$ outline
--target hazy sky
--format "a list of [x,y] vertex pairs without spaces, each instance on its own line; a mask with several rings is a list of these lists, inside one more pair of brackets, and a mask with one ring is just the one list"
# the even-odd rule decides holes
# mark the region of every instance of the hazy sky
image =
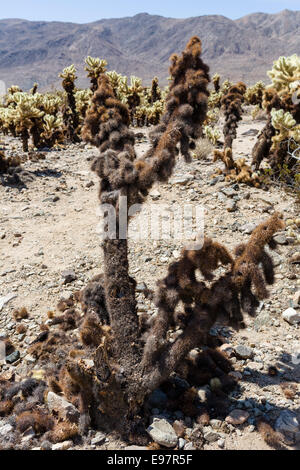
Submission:
[[296,10],[300,10],[300,0],[215,0],[211,1],[203,0],[150,0],[146,1],[142,0],[104,0],[19,0],[7,1],[1,0],[0,18],[22,18],[32,20],[48,20],[69,21],[82,23],[94,21],[104,18],[118,18],[126,16],[132,16],[138,13],[145,12],[165,16],[181,18],[211,14],[220,14],[235,19],[250,13],[257,12],[261,12],[276,13],[284,9]]

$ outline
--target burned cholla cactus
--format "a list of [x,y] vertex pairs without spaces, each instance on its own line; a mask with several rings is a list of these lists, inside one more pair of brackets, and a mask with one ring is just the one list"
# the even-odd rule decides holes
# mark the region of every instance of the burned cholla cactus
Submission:
[[236,133],[238,122],[242,120],[242,104],[244,100],[244,95],[246,91],[246,85],[240,81],[239,83],[229,88],[228,92],[222,99],[221,104],[224,110],[225,118],[225,125],[223,130],[225,139],[224,148],[232,148],[232,142],[236,137]]

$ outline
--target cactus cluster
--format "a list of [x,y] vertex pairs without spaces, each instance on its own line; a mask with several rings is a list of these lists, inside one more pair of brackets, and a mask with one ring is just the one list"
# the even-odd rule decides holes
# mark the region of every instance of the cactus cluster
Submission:
[[299,163],[299,154],[300,98],[300,58],[295,54],[289,57],[281,57],[273,63],[273,68],[268,72],[268,76],[272,79],[272,84],[264,90],[262,105],[267,112],[268,118],[266,125],[259,136],[252,153],[252,162],[258,170],[263,159],[267,159],[271,168],[271,175],[277,179],[286,181],[293,186],[299,186],[299,176],[300,172]]

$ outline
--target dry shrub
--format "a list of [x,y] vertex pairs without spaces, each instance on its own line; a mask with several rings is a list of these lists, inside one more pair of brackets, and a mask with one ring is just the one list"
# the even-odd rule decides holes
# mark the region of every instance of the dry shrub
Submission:
[[196,141],[195,146],[195,148],[193,154],[194,158],[198,160],[205,160],[212,152],[214,147],[213,146],[211,142],[206,138],[200,138]]

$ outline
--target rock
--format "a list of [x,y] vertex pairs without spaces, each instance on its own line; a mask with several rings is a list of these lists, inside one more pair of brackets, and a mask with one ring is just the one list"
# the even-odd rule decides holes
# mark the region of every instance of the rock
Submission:
[[228,374],[228,375],[233,378],[237,381],[238,381],[242,380],[243,376],[239,371],[233,371]]
[[273,238],[276,243],[280,245],[287,245],[288,243],[286,236],[284,233],[278,233],[280,234],[276,234]]
[[161,195],[159,191],[154,189],[155,190],[152,190],[149,194],[152,199],[152,200],[156,201],[156,200],[160,199]]
[[229,424],[234,425],[240,425],[245,423],[248,419],[250,415],[249,414],[247,411],[238,409],[235,409],[227,416],[225,421]]
[[252,348],[248,347],[244,345],[239,345],[235,347],[235,352],[238,357],[244,359],[249,359],[253,357],[253,352]]
[[232,345],[228,343],[225,343],[219,347],[220,351],[224,352],[229,358],[233,356],[234,352],[234,349]]
[[205,386],[201,387],[200,386],[197,390],[198,397],[201,403],[205,403],[211,394],[211,391],[208,385]]
[[233,188],[229,187],[225,187],[221,189],[221,192],[227,196],[227,197],[231,197],[236,196],[237,193]]
[[293,303],[295,307],[296,308],[300,306],[300,290],[296,292],[293,297]]
[[236,201],[232,200],[226,205],[226,210],[229,212],[235,212],[237,209]]
[[275,426],[276,431],[283,433],[296,433],[300,431],[300,422],[295,413],[289,410],[283,410],[280,415],[276,421]]
[[153,440],[159,444],[168,448],[174,448],[177,444],[178,438],[173,428],[169,423],[169,422],[163,419],[154,418],[152,424],[148,427],[147,431],[150,436]]
[[178,442],[178,446],[179,450],[183,450],[186,443],[186,440],[182,438],[180,438]]
[[243,233],[251,235],[253,231],[254,231],[257,226],[257,225],[252,223],[252,224],[250,223],[248,224],[246,224],[240,227],[240,231]]
[[148,290],[147,285],[143,282],[144,283],[137,284],[136,288],[136,292],[140,292],[140,293],[144,292]]
[[295,252],[297,253],[293,254],[290,260],[290,263],[296,264],[300,264],[300,252]]
[[300,313],[298,313],[295,309],[291,308],[288,308],[282,315],[283,319],[292,325],[296,325],[296,324],[300,323]]
[[6,424],[2,426],[0,424],[0,436],[2,437],[6,437],[12,433],[13,432],[13,428],[10,424]]
[[196,447],[192,444],[194,443],[188,442],[184,447],[184,451],[191,451],[196,450]]
[[221,437],[220,434],[210,429],[211,430],[204,431],[204,438],[207,442],[212,443],[218,441],[220,438]]
[[48,451],[48,450],[52,450],[52,444],[48,441],[46,440],[42,442],[41,445],[41,450]]
[[6,361],[8,364],[12,364],[19,360],[20,356],[20,352],[17,350],[13,352],[13,353],[6,357]]
[[73,446],[73,442],[71,441],[63,441],[65,442],[54,444],[52,447],[52,451],[64,451],[69,449]]
[[76,275],[74,271],[72,270],[67,270],[63,272],[62,273],[63,283],[66,284],[64,285],[69,284],[76,280]]
[[47,401],[48,407],[50,411],[55,413],[62,419],[66,419],[73,423],[79,423],[80,414],[76,407],[70,403],[62,397],[50,391],[47,396]]
[[219,448],[224,449],[225,445],[225,440],[223,439],[219,439],[217,443],[219,447]]
[[185,175],[187,176],[182,176],[173,178],[170,182],[171,184],[176,185],[184,185],[191,181],[194,178],[191,176]]
[[18,296],[16,295],[18,294],[12,293],[8,294],[6,296],[0,297],[0,312],[6,304]]
[[91,443],[93,445],[102,445],[106,440],[106,436],[102,432],[98,432],[95,436],[96,437],[92,438]]

